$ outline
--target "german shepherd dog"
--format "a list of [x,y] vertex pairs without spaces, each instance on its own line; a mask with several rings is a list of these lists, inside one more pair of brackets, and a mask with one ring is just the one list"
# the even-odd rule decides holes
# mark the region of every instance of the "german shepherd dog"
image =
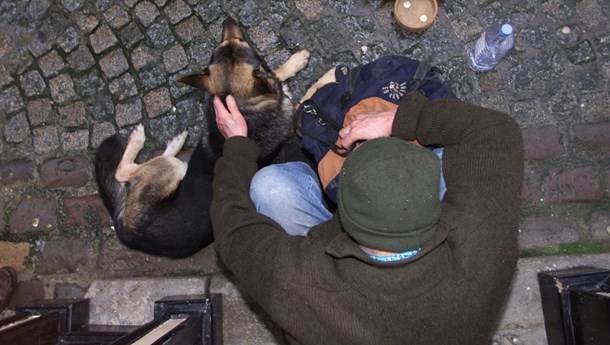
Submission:
[[95,164],[96,179],[104,203],[111,215],[118,238],[126,246],[149,254],[176,258],[189,257],[214,240],[209,213],[212,194],[213,169],[216,159],[221,155],[224,139],[217,128],[212,103],[214,95],[223,99],[230,94],[234,96],[240,110],[247,122],[249,135],[261,147],[260,166],[270,164],[291,134],[294,110],[287,88],[282,82],[294,76],[307,65],[310,53],[304,50],[292,55],[278,70],[272,71],[261,57],[247,43],[241,30],[231,18],[223,22],[222,41],[214,50],[207,68],[200,74],[189,75],[180,80],[185,83],[204,90],[204,101],[206,105],[207,131],[200,139],[187,164],[174,156],[182,149],[188,132],[183,132],[170,141],[162,155],[141,164],[134,162],[145,141],[144,126],[138,125],[129,136],[126,146],[118,134],[105,139],[96,151]]

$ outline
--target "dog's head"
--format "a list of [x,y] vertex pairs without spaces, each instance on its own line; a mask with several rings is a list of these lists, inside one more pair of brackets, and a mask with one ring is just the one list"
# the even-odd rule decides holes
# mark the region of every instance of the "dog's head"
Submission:
[[281,91],[281,84],[262,58],[247,43],[241,30],[234,20],[228,18],[223,23],[222,40],[212,54],[209,64],[201,74],[195,74],[183,77],[180,81],[223,98],[229,93],[238,99],[251,98],[262,96],[276,98]]

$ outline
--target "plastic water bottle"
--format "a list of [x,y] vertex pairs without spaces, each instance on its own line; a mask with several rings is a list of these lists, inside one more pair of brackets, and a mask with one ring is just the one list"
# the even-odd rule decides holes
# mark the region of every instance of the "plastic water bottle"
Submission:
[[504,24],[500,26],[494,26],[485,31],[477,41],[474,48],[470,54],[470,66],[472,70],[479,72],[490,71],[499,62],[514,45],[514,40],[513,27],[509,24]]

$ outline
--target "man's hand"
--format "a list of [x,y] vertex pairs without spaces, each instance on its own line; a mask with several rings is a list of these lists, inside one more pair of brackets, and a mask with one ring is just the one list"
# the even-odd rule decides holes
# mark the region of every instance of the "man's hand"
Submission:
[[227,139],[234,136],[247,136],[248,131],[246,122],[243,116],[238,109],[237,104],[233,96],[230,95],[226,96],[226,108],[218,96],[214,96],[213,104],[216,116],[216,120],[218,128],[222,135]]
[[342,141],[342,146],[345,148],[349,148],[355,142],[363,140],[368,140],[381,137],[389,137],[391,134],[392,126],[396,113],[396,109],[386,111],[365,113],[356,116],[354,120],[350,124],[339,131],[339,135]]

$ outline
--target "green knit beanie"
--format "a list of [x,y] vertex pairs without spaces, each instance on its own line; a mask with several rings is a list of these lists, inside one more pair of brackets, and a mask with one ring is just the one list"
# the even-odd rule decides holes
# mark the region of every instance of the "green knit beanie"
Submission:
[[393,252],[401,252],[418,249],[432,237],[440,217],[441,208],[439,198],[440,162],[438,157],[430,150],[397,138],[380,138],[367,141],[354,150],[344,162],[339,180],[338,209],[340,220],[345,230],[356,242],[369,248]]

